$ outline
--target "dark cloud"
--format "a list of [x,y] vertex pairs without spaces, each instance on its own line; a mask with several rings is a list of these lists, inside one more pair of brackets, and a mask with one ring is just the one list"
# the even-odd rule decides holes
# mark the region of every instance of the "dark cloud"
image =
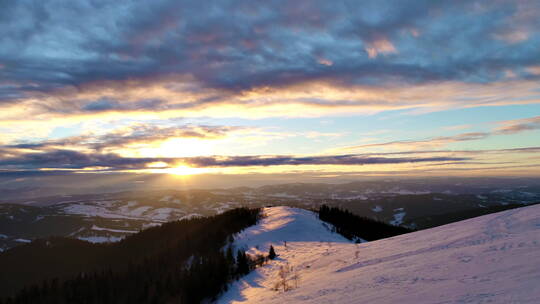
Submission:
[[[120,1],[3,1],[0,17],[0,78],[12,81],[12,85],[0,85],[0,102],[17,100],[35,92],[44,93],[68,86],[78,89],[95,82],[137,79],[141,81],[174,75],[190,75],[203,87],[235,92],[257,87],[288,85],[308,80],[321,79],[345,85],[370,85],[383,86],[389,83],[421,83],[445,80],[485,83],[505,79],[507,70],[513,71],[518,78],[538,78],[524,71],[527,66],[540,64],[540,38],[538,34],[540,6],[539,1],[337,1],[266,1],[260,4],[249,1],[176,1],[169,0],[146,2]],[[84,111],[132,110],[163,107],[157,100],[143,101],[127,106],[117,101],[102,99],[81,106]]]
[[227,157],[223,158],[219,157],[197,157],[184,160],[189,164],[196,167],[234,167],[257,166],[295,165],[359,165],[382,164],[416,163],[425,162],[458,161],[469,160],[469,158],[453,157],[428,157],[422,158],[408,157],[397,158],[375,157],[369,157],[358,155],[334,155],[330,156],[301,157],[285,156],[273,156],[269,157],[263,156],[243,156]]
[[233,167],[297,165],[356,165],[389,164],[433,162],[464,161],[471,158],[457,157],[425,157],[421,158],[409,157],[390,158],[384,157],[370,157],[358,155],[339,155],[306,157],[284,156],[226,156],[175,158],[143,158],[123,157],[116,154],[84,153],[70,150],[56,150],[47,152],[33,153],[24,153],[14,157],[0,159],[0,169],[7,170],[27,170],[32,171],[38,169],[74,169],[109,170],[109,171],[147,168],[150,163],[162,162],[171,167],[180,164],[185,164],[195,167]]
[[36,169],[43,168],[66,169],[81,169],[95,167],[131,168],[140,166],[145,163],[151,162],[151,159],[143,159],[123,158],[113,154],[88,154],[70,150],[57,150],[53,151],[40,153],[26,153],[16,157],[10,158],[5,158],[0,160],[0,168],[11,169]]

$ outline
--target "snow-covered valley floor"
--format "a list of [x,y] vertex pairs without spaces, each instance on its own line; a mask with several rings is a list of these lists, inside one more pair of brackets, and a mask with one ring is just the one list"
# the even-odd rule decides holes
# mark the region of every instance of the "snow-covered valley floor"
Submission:
[[[235,240],[236,246],[248,249],[250,253],[267,252],[272,243],[279,257],[232,284],[228,291],[219,299],[218,303],[446,303],[540,303],[540,215],[540,204],[488,215],[435,228],[368,243],[354,244],[337,234],[330,232],[316,216],[309,211],[286,207],[265,208],[266,217],[257,225],[244,230]],[[289,291],[274,291],[280,268],[288,264],[292,270],[288,276]]]

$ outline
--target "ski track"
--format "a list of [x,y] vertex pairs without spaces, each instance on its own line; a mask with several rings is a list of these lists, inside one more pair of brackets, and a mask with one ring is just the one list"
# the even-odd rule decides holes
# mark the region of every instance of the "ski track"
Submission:
[[[275,248],[279,258],[252,272],[230,286],[229,290],[219,299],[218,303],[434,303],[442,304],[457,303],[540,303],[540,290],[537,286],[540,282],[540,205],[536,205],[497,213],[378,241],[359,244],[353,244],[326,229],[318,219],[304,210],[286,207],[265,208],[266,217],[258,225],[249,228],[237,236],[235,243],[253,253],[265,252],[271,243]],[[272,290],[280,266],[287,263],[295,268],[301,276],[298,288],[285,292]],[[282,242],[288,238],[286,248]]]

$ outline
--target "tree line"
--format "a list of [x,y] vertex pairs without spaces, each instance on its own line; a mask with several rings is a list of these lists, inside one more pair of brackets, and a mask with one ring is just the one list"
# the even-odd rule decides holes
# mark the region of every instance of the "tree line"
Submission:
[[402,234],[411,232],[413,231],[405,227],[395,226],[372,219],[356,215],[347,210],[336,207],[330,207],[326,205],[321,205],[318,211],[319,219],[333,225],[332,229],[350,240],[358,240],[358,238],[368,241],[376,240]]

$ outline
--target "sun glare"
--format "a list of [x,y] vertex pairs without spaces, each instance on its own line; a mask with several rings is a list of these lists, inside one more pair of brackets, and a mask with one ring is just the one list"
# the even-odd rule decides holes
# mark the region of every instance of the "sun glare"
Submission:
[[177,167],[165,169],[164,171],[170,174],[181,176],[195,175],[198,174],[209,172],[209,169],[203,168],[196,168],[183,165]]
[[157,152],[160,156],[169,157],[190,157],[208,155],[212,154],[214,143],[210,140],[206,140],[187,138],[175,138],[167,141],[163,143],[157,148]]

